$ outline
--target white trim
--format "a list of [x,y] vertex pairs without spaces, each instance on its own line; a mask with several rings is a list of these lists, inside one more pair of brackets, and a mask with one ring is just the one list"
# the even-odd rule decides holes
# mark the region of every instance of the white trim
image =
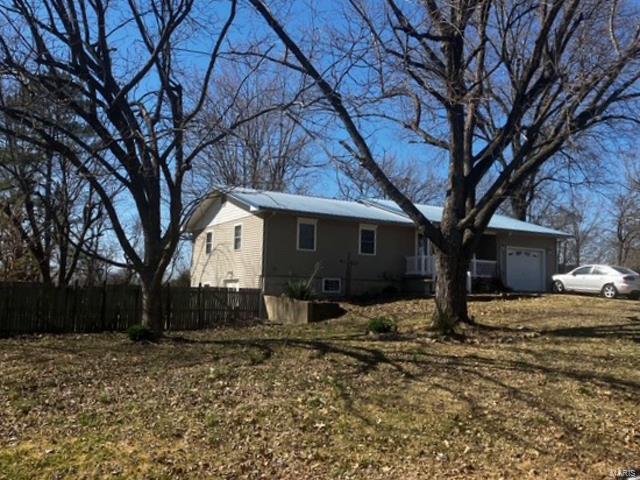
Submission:
[[[242,241],[243,234],[243,224],[241,223],[236,223],[238,224],[234,224],[233,231],[233,250],[236,251],[240,251],[242,248],[243,239]],[[240,237],[240,244],[238,248],[236,248],[236,227],[240,227],[240,234],[239,239]]]
[[[377,225],[367,224],[359,224],[358,237],[358,251],[359,255],[368,256],[375,256],[377,252]],[[373,253],[363,253],[361,249],[362,245],[362,239],[361,235],[363,230],[368,230],[374,232],[374,245]]]
[[542,248],[528,247],[523,247],[515,245],[506,245],[505,254],[505,263],[504,270],[505,276],[505,282],[508,282],[508,270],[509,266],[508,255],[510,249],[523,250],[536,251],[542,253],[541,258],[542,263],[541,276],[541,283],[543,292],[547,290],[547,277],[546,272],[547,268],[546,249]]
[[[315,252],[317,248],[317,219],[298,217],[296,225],[296,250],[306,252]],[[313,225],[314,227],[314,235],[313,239],[314,247],[313,249],[300,248],[300,224]]]
[[[341,278],[333,277],[326,277],[322,278],[322,293],[341,293],[342,291],[342,285]],[[327,280],[330,281],[337,281],[338,283],[338,290],[326,290],[325,287],[325,283]]]

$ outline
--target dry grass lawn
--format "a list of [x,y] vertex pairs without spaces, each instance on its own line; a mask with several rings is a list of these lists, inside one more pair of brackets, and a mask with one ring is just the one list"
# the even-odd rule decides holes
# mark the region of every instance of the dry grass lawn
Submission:
[[[31,337],[0,340],[0,479],[112,478],[334,479],[465,479],[612,478],[615,470],[640,466],[640,302],[569,296],[549,296],[535,299],[472,303],[472,313],[486,328],[472,333],[469,343],[434,342],[423,332],[424,319],[432,309],[430,300],[400,301],[378,306],[349,306],[346,316],[326,323],[298,327],[268,326],[173,334],[166,341],[151,345],[131,344],[124,334]],[[399,319],[400,338],[394,341],[379,341],[364,334],[367,319],[380,313],[393,314]]]

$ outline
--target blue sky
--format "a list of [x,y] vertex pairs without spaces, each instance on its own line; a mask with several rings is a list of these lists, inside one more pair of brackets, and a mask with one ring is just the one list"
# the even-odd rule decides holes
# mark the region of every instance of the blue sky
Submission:
[[[370,121],[362,127],[377,155],[392,154],[401,159],[418,160],[425,165],[437,165],[436,171],[445,177],[447,165],[445,161],[436,161],[442,158],[442,154],[433,147],[409,143],[399,127],[391,127],[376,121]],[[189,36],[182,41],[181,47],[185,49],[180,61],[187,74],[192,75],[202,72],[207,57],[194,52],[211,50],[211,35],[218,32],[228,10],[228,2],[222,0],[215,2],[203,2],[198,4],[197,17],[201,25],[193,29]],[[342,11],[345,4],[337,0],[330,0],[325,2],[320,2],[321,7],[313,10],[308,2],[280,2],[280,7],[288,10],[286,29],[296,38],[308,41],[312,39],[312,35],[323,35],[328,33],[322,26],[344,27],[341,15],[335,13]],[[238,44],[254,41],[270,33],[263,21],[244,6],[240,8],[237,18],[228,38],[231,43]],[[118,50],[115,54],[122,59],[138,59],[141,45],[132,41],[133,35],[132,25],[122,29],[115,38]],[[311,191],[315,194],[325,196],[334,196],[339,193],[335,181],[335,169],[329,167],[319,173],[319,180]],[[337,151],[342,151],[334,140],[347,138],[339,122],[333,121],[325,131],[332,142],[331,148]],[[623,171],[620,167],[620,158],[614,153],[602,153],[607,156],[606,161],[612,168],[607,168],[607,173],[614,179],[621,176]],[[150,78],[143,84],[142,89],[153,89],[154,78]],[[281,44],[269,34],[276,50],[281,50]],[[321,159],[326,157],[322,148],[317,148],[317,157]],[[121,211],[127,211],[127,200],[123,199]],[[424,171],[415,171],[417,177],[424,175]],[[130,220],[135,220],[138,216],[132,212]],[[110,21],[117,22],[118,17],[109,17]],[[612,147],[617,141],[613,137],[610,142]],[[637,141],[630,140],[635,149]],[[596,204],[592,207],[595,213],[597,208]],[[349,89],[348,81],[344,86]]]

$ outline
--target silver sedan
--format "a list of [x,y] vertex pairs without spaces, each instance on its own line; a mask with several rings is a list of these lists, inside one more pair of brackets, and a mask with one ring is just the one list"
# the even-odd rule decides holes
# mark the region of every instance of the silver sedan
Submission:
[[585,265],[577,268],[565,274],[557,274],[552,277],[554,291],[560,293],[567,291],[602,294],[606,298],[614,298],[619,295],[640,296],[640,275],[634,271],[624,267],[601,265]]

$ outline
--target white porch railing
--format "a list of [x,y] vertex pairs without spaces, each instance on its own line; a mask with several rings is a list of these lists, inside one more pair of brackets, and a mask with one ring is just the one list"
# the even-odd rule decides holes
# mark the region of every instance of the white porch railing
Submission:
[[421,255],[417,256],[410,256],[406,257],[406,274],[411,275],[429,276],[433,276],[435,271],[435,257],[432,255]]
[[[410,256],[406,257],[406,275],[430,276],[434,277],[436,270],[434,255],[421,255],[419,256]],[[497,277],[497,261],[489,260],[476,259],[475,257],[471,260],[470,267],[470,275],[474,278],[492,278]]]

